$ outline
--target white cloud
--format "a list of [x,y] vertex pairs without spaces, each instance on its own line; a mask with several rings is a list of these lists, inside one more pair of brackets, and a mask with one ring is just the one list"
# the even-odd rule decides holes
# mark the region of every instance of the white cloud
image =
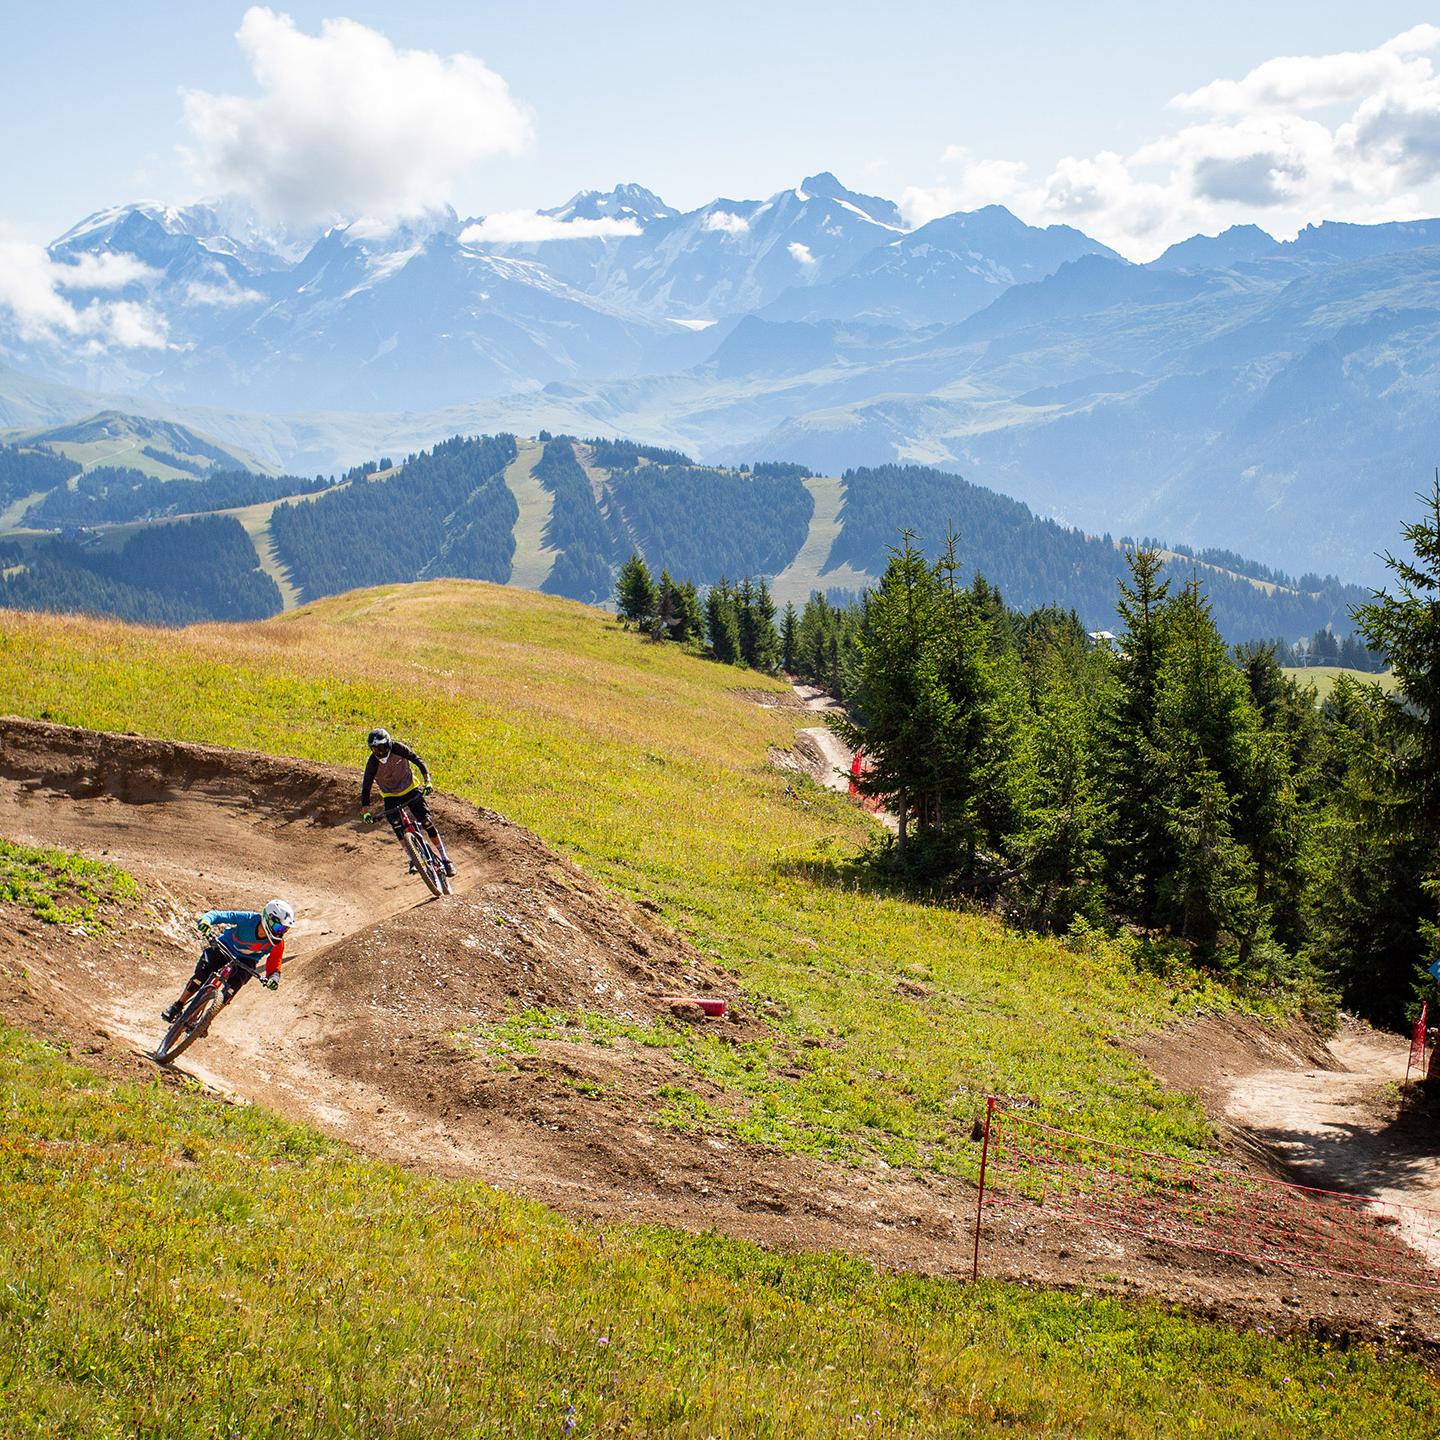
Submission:
[[1218,80],[1189,93],[1176,96],[1170,103],[1177,108],[1220,114],[1246,113],[1262,110],[1307,110],[1361,99],[1383,88],[1411,86],[1429,79],[1430,67],[1424,55],[1440,44],[1440,27],[1422,23],[1369,52],[1343,52],[1322,56],[1280,56],[1257,67],[1240,80]]
[[747,233],[750,227],[748,219],[741,215],[720,210],[714,210],[707,214],[702,226],[702,231],[736,235]]
[[1171,107],[1194,118],[1122,155],[1113,151],[1062,158],[1041,178],[1014,162],[973,159],[961,146],[947,146],[943,158],[960,172],[905,191],[901,207],[913,224],[988,203],[1003,203],[1032,224],[1071,223],[1134,259],[1148,259],[1186,235],[1254,221],[1280,236],[1292,235],[1305,224],[1325,219],[1373,223],[1440,213],[1440,84],[1432,57],[1440,47],[1440,25],[1418,25],[1371,51],[1273,58],[1237,80],[1221,79],[1176,97]]
[[361,215],[413,216],[445,204],[458,178],[487,156],[521,151],[532,130],[529,112],[512,97],[505,80],[472,55],[397,49],[385,35],[348,19],[324,20],[317,35],[303,34],[289,17],[257,5],[246,11],[237,36],[261,93],[252,97],[185,91],[183,112],[193,140],[186,153],[206,186],[246,197],[269,217],[300,224]]
[[793,242],[788,245],[788,252],[795,261],[804,267],[812,267],[818,263],[816,258],[807,245],[799,242]]
[[237,286],[227,280],[222,283],[195,281],[188,282],[185,287],[185,299],[192,304],[223,308],[237,307],[264,300],[264,295],[254,290]]
[[521,210],[489,215],[462,231],[459,238],[462,243],[520,244],[550,241],[631,236],[641,234],[641,225],[633,218],[606,217],[565,220],[531,211]]
[[147,283],[158,279],[160,273],[131,255],[119,252],[82,252],[74,260],[52,265],[52,272],[58,285],[64,289],[102,291],[119,290],[132,283]]
[[72,303],[62,292],[69,290],[112,291],[131,283],[152,278],[156,273],[129,256],[110,254],[86,256],[76,264],[57,263],[40,244],[0,237],[0,311],[7,311],[20,338],[31,341],[53,339],[61,335],[88,341],[89,347],[154,348],[165,345],[165,321],[143,303],[131,300],[103,301],[95,297],[82,308]]

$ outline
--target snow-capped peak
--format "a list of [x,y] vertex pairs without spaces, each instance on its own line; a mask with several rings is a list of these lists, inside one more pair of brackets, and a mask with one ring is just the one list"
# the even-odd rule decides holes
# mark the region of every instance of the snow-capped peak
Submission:
[[618,185],[609,191],[583,190],[572,196],[563,206],[539,210],[540,214],[563,221],[612,218],[632,219],[643,225],[657,219],[676,217],[680,213],[645,187],[632,183]]

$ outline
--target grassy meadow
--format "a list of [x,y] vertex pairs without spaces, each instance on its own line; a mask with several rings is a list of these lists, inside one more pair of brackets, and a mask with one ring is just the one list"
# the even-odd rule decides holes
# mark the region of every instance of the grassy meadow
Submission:
[[837,1436],[1430,1437],[1440,1389],[1417,1362],[1209,1326],[1158,1306],[880,1273],[840,1254],[777,1257],[738,1242],[653,1229],[592,1231],[477,1183],[433,1180],[368,1161],[310,1131],[194,1093],[101,1079],[19,1032],[0,1027],[0,1087],[7,1121],[0,1135],[0,1431],[10,1440],[44,1436],[309,1437],[568,1436],[765,1437],[788,1440]]
[[1173,1152],[1207,1146],[1209,1132],[1197,1105],[1164,1091],[1116,1038],[1231,999],[1195,976],[1152,978],[1116,945],[1019,936],[980,913],[917,902],[875,887],[851,862],[876,831],[850,802],[768,768],[765,751],[816,718],[793,710],[766,710],[729,692],[736,686],[785,687],[648,642],[586,606],[495,586],[448,582],[358,592],[256,624],[155,631],[80,619],[0,615],[0,691],[19,715],[361,765],[365,730],[380,722],[420,749],[441,788],[507,813],[619,891],[659,903],[665,919],[739,975],[744,996],[777,1019],[779,1041],[747,1048],[743,1072],[728,1048],[702,1037],[685,1045],[696,1070],[737,1089],[745,1103],[712,1123],[753,1139],[843,1160],[881,1159],[894,1167],[971,1174],[977,1159],[968,1132],[988,1092],[1031,1099],[1053,1121]]
[[1360,683],[1374,683],[1389,691],[1395,690],[1398,682],[1392,672],[1373,673],[1336,666],[1308,666],[1304,667],[1285,667],[1284,673],[1302,686],[1313,690],[1318,700],[1323,701],[1329,694],[1340,677],[1347,676]]
[[[7,1436],[893,1436],[1432,1436],[1440,1388],[1415,1361],[1212,1325],[1157,1306],[881,1273],[846,1255],[777,1256],[711,1235],[579,1226],[480,1184],[428,1179],[370,1161],[305,1129],[189,1091],[102,1079],[33,1038],[0,1027],[0,1434]],[[0,614],[0,694],[11,713],[358,765],[367,727],[383,722],[425,754],[440,787],[508,813],[615,888],[659,902],[665,918],[739,974],[745,1004],[767,1006],[777,1038],[731,1049],[663,1025],[633,1029],[735,1094],[734,1114],[698,1115],[660,1096],[654,1122],[710,1128],[840,1160],[969,1174],[969,1122],[987,1090],[1031,1097],[1050,1118],[1179,1152],[1208,1144],[1199,1108],[1165,1091],[1114,1039],[1232,999],[1192,976],[1154,977],[1115,944],[1022,937],[985,916],[911,900],[868,886],[849,863],[873,832],[849,802],[767,769],[764,754],[812,717],[759,707],[727,692],[771,683],[647,643],[590,609],[517,591],[450,582],[348,595],[257,624],[161,632],[81,619]],[[13,850],[0,868],[29,897],[93,887],[101,919],[133,901],[123,877],[47,852]],[[616,1023],[581,1013],[520,1015],[465,1040],[502,1057],[558,1029],[608,1044]]]

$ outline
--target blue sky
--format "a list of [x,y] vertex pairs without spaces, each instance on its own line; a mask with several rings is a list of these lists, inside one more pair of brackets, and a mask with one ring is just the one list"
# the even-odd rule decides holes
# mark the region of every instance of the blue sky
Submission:
[[[1204,87],[1240,79],[1275,57],[1370,53],[1426,20],[1412,3],[1214,3],[1203,6],[911,3],[898,15],[850,0],[691,5],[633,0],[592,3],[464,4],[423,0],[403,6],[367,3],[277,5],[299,36],[322,37],[322,21],[341,16],[383,36],[395,49],[477,57],[502,87],[459,128],[497,127],[494,144],[447,150],[443,117],[401,116],[394,154],[374,135],[355,156],[353,208],[410,208],[444,194],[465,215],[557,204],[576,189],[635,179],[684,209],[718,196],[760,197],[827,168],[854,188],[903,198],[913,219],[996,199],[1034,220],[1072,222],[1140,257],[1190,228],[1252,218],[1278,232],[1333,213],[1366,220],[1431,210],[1436,178],[1416,160],[1432,142],[1431,38],[1411,45],[1380,82],[1365,72],[1320,95],[1338,67],[1316,60],[1293,92],[1220,96]],[[90,210],[142,196],[176,202],[228,185],[283,212],[305,187],[304,157],[287,156],[284,183],[265,186],[248,157],[266,131],[308,127],[318,175],[330,179],[345,135],[319,136],[326,115],[294,117],[295,95],[246,111],[268,88],[259,70],[288,33],[275,15],[248,49],[236,40],[247,7],[228,3],[59,4],[7,6],[0,223],[23,238],[46,241]],[[1381,89],[1391,98],[1359,128],[1369,148],[1352,143],[1356,118]],[[419,177],[404,175],[406,146],[432,161]],[[1174,96],[1203,91],[1202,101],[1177,111]],[[339,104],[330,107],[338,131],[353,131]],[[203,92],[186,117],[181,91]],[[333,203],[344,206],[349,194],[337,180]]]

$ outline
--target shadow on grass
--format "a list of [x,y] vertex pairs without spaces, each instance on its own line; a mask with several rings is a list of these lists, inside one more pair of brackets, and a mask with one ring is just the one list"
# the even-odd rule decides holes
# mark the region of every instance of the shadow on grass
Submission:
[[869,842],[862,850],[851,854],[832,853],[824,848],[808,855],[779,859],[772,868],[777,876],[805,881],[831,890],[937,905],[973,903],[978,897],[966,889],[953,875],[940,875],[900,861],[894,842],[888,837]]

